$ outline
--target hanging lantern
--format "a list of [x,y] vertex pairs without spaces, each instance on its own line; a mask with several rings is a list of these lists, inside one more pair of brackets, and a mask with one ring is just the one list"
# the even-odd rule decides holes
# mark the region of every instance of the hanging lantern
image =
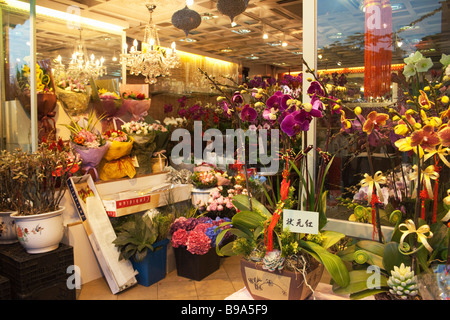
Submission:
[[190,31],[198,27],[201,23],[201,16],[195,11],[190,9],[186,6],[185,8],[174,13],[172,17],[172,23],[175,27],[184,31],[187,37]]
[[248,5],[249,0],[218,0],[217,5],[217,9],[223,14],[230,17],[231,21],[232,23],[234,19],[234,18],[245,11]]

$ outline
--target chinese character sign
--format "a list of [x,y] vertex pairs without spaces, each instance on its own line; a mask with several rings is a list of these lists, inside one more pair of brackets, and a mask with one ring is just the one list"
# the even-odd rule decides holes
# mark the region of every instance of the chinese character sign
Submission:
[[304,211],[292,210],[284,209],[283,212],[283,229],[289,229],[290,232],[298,233],[317,234],[319,233],[319,212]]

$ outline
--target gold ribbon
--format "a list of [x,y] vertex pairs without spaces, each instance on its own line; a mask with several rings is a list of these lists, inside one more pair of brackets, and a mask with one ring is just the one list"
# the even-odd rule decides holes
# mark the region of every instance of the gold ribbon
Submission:
[[381,171],[377,171],[374,176],[374,178],[368,174],[364,174],[364,179],[361,180],[361,186],[364,187],[368,186],[368,203],[372,202],[371,201],[372,197],[374,186],[381,202],[383,202],[384,201],[383,196],[381,190],[380,184],[385,184],[387,180],[386,179],[383,175]]
[[[422,175],[423,181],[425,188],[427,191],[430,199],[433,199],[434,197],[433,191],[431,185],[431,179],[435,180],[439,178],[439,174],[435,170],[435,166],[433,165],[429,165],[424,171],[423,169]],[[413,171],[409,176],[411,181],[417,181],[418,179],[418,174],[417,165],[413,165]],[[413,195],[412,193],[412,198],[416,198],[417,194],[417,188],[414,188]]]
[[431,157],[436,154],[437,155],[438,155],[442,162],[444,162],[445,165],[450,168],[450,163],[446,158],[450,153],[450,148],[442,147],[444,146],[440,145],[439,148],[432,151],[428,153],[427,154],[424,158],[424,161],[428,160]]
[[[430,231],[430,227],[427,225],[423,225],[417,229],[414,223],[410,218],[403,223],[399,225],[399,229],[403,234],[400,240],[400,244],[399,249],[403,248],[403,243],[405,238],[410,234],[417,234],[418,240],[418,241],[422,243],[429,252],[430,252],[434,251],[427,241],[427,239],[431,238],[434,234]],[[414,252],[417,252],[420,248],[415,251]],[[407,229],[402,229],[402,227],[406,228]],[[412,254],[413,252],[412,252],[408,254]],[[426,235],[428,232],[428,236]],[[404,253],[406,252],[401,251]]]

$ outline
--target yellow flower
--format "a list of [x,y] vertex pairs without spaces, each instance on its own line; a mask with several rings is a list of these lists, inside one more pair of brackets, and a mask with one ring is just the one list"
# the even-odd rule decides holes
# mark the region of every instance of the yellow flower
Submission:
[[360,115],[362,112],[362,111],[361,107],[357,106],[359,107],[356,107],[354,111],[356,115]]
[[411,137],[405,137],[407,138],[400,139],[395,142],[395,146],[402,152],[407,152],[413,150],[417,155],[417,148],[419,148],[419,156],[421,159],[424,155],[424,151],[422,147],[421,146],[415,147],[411,146]]
[[448,96],[445,96],[441,97],[441,102],[445,104],[448,104],[450,100],[450,98]]

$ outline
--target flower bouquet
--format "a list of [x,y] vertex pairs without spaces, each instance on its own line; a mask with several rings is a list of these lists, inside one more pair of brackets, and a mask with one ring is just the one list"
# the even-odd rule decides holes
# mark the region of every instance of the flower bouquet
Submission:
[[174,249],[178,275],[199,281],[219,268],[220,264],[220,260],[215,251],[214,246],[220,246],[224,238],[217,242],[217,236],[222,229],[227,227],[219,227],[225,222],[230,220],[226,218],[219,218],[213,219],[206,217],[193,217],[187,218],[182,216],[176,219],[170,227],[171,243]]
[[127,176],[131,178],[135,176],[136,170],[130,155],[133,145],[134,139],[123,131],[121,130],[109,130],[103,133],[103,137],[106,141],[110,142],[110,146],[107,152],[106,152],[100,165],[99,176],[101,180],[106,181],[121,178]]
[[[37,62],[36,69],[37,101],[39,127],[38,129],[40,142],[44,137],[49,140],[55,140],[56,131],[54,118],[55,116],[55,109],[57,101],[51,68],[48,59]],[[29,66],[25,64],[22,68],[17,70],[15,81],[15,92],[16,96],[21,103],[26,112],[30,114],[30,86],[29,82],[30,74],[30,70]]]
[[100,88],[94,96],[95,89],[93,91],[94,109],[97,115],[97,116],[104,115],[104,119],[101,121],[102,127],[103,132],[107,131],[111,129],[115,130],[120,129],[125,122],[122,118],[127,112],[127,108],[124,104],[118,93],[113,91],[109,91],[104,88]]
[[81,157],[81,169],[87,173],[92,171],[91,175],[93,176],[94,181],[98,179],[98,167],[103,157],[108,150],[111,143],[105,140],[95,127],[99,120],[95,121],[93,112],[91,112],[87,121],[83,119],[78,122],[72,121],[70,125],[65,125],[71,132],[70,142],[73,149]]
[[148,109],[150,108],[151,100],[150,98],[146,98],[146,95],[142,93],[131,91],[126,91],[122,93],[123,106],[130,116],[132,121],[139,121],[143,120],[148,114]]
[[58,100],[60,100],[64,109],[70,117],[79,116],[86,114],[89,107],[90,97],[87,88],[83,82],[77,79],[74,79],[69,76],[67,78],[62,72],[58,77],[56,83],[57,85],[55,89]]

